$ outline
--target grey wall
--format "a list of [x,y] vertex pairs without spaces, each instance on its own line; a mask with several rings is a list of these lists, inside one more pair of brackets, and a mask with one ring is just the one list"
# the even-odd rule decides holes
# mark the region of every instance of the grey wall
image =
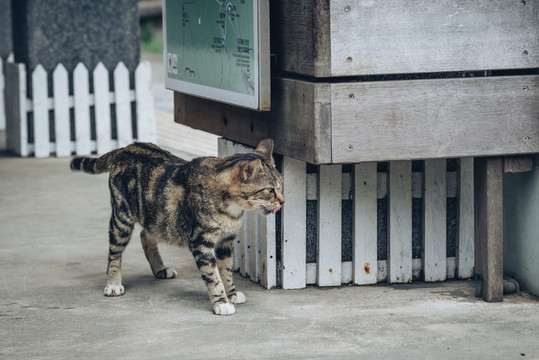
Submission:
[[[113,69],[119,61],[123,61],[129,70],[134,70],[138,64],[140,56],[137,0],[17,0],[13,2],[14,45],[15,61],[25,63],[30,72],[40,63],[49,71],[53,70],[58,63],[62,63],[70,73],[78,62],[83,62],[91,71],[100,60],[109,69]],[[12,0],[1,0],[0,5]]]
[[12,14],[11,7],[11,0],[0,0],[0,56],[3,60],[7,58],[9,54],[13,53],[12,28],[12,23],[11,18]]
[[534,170],[530,172],[504,175],[504,192],[503,196],[504,206],[504,273],[513,276],[525,288],[539,297],[539,153],[534,156]]

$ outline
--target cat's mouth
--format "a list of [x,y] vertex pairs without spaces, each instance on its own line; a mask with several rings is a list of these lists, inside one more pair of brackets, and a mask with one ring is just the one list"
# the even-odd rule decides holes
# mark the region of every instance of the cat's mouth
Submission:
[[281,209],[282,205],[279,205],[272,209],[263,207],[261,209],[264,215],[275,214]]

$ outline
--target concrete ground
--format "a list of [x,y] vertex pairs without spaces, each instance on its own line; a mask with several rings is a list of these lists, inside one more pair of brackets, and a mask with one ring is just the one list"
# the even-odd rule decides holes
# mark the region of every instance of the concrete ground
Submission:
[[539,302],[526,294],[508,296],[503,303],[490,304],[474,298],[474,281],[456,281],[433,284],[354,286],[322,289],[314,287],[296,291],[266,290],[236,274],[237,286],[247,295],[247,303],[237,306],[235,315],[227,317],[213,315],[205,288],[191,256],[186,249],[163,247],[163,258],[178,271],[178,279],[158,280],[153,277],[140,245],[137,231],[124,257],[124,275],[125,295],[116,299],[103,296],[107,251],[107,228],[110,209],[106,175],[91,175],[70,172],[68,159],[25,159],[3,156],[0,160],[0,359],[99,359],[108,357],[122,359],[360,359],[539,359]]

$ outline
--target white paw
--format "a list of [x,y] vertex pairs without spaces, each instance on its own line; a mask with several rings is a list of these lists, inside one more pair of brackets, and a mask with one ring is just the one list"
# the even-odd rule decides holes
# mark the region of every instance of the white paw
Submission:
[[124,286],[122,285],[107,285],[104,290],[104,295],[107,296],[113,297],[116,296],[120,296],[124,294]]
[[232,315],[235,313],[235,309],[233,304],[227,303],[222,303],[218,304],[215,304],[213,310],[215,314],[220,315]]
[[234,304],[241,304],[246,302],[246,297],[243,292],[237,291],[235,295],[231,296],[230,301]]
[[177,271],[171,268],[167,268],[166,271],[166,279],[171,279],[177,277]]
[[171,268],[162,268],[164,269],[157,271],[159,272],[154,272],[154,276],[158,279],[171,279],[176,277],[177,275],[177,271]]

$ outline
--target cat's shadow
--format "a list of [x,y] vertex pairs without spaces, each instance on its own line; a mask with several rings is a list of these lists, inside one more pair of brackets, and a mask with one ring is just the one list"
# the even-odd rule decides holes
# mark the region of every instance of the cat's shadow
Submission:
[[132,275],[130,276],[125,276],[123,282],[126,292],[125,296],[131,296],[139,298],[143,301],[151,298],[154,300],[159,299],[165,302],[178,302],[180,299],[186,306],[195,307],[198,309],[207,310],[208,306],[208,295],[203,283],[201,281],[199,286],[193,286],[192,279],[173,278],[175,279],[157,279],[152,275]]

